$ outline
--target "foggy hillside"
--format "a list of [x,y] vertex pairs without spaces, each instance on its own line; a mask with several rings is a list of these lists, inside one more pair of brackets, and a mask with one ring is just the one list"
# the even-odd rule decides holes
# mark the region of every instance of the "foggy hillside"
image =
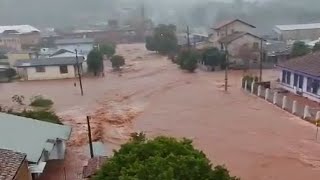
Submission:
[[228,1],[224,0],[151,0],[0,0],[0,25],[13,24],[30,24],[42,27],[59,27],[77,25],[84,25],[105,22],[110,18],[118,18],[125,19],[128,17],[135,17],[131,14],[137,15],[140,7],[144,4],[146,16],[150,18],[156,23],[173,23],[179,25],[188,25],[196,27],[211,27],[216,22],[234,17],[238,17],[248,21],[254,24],[263,32],[267,32],[276,24],[297,23],[320,22],[320,0],[258,0],[232,0]]

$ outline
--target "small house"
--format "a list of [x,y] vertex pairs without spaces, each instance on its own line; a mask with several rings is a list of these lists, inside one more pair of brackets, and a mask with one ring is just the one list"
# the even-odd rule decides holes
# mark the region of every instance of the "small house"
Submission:
[[0,148],[0,179],[3,180],[32,180],[31,174],[28,168],[28,163],[26,158],[26,154],[21,153],[12,151],[11,150],[3,149]]
[[84,58],[80,56],[77,60],[76,57],[65,57],[59,58],[61,57],[57,58],[46,58],[40,59],[20,60],[16,61],[15,66],[17,69],[17,73],[25,80],[41,80],[58,79],[73,78],[77,77],[78,71],[78,66],[81,74],[82,72],[82,63],[84,62]]
[[55,41],[55,46],[56,44],[57,49],[63,49],[71,51],[75,51],[75,49],[81,54],[88,54],[94,47],[94,39],[90,38],[75,38],[73,39],[59,39]]
[[[71,134],[71,127],[63,125],[51,123],[33,119],[22,117],[4,113],[0,113],[0,148],[9,150],[25,154],[28,162],[28,167],[33,177],[37,177],[38,175],[42,173],[47,163],[50,163],[51,160],[63,160],[65,156],[66,142],[69,138]],[[0,164],[2,163],[0,160]],[[0,170],[1,173],[1,167]]]
[[295,58],[279,64],[278,67],[280,70],[280,77],[279,75],[280,82],[280,86],[285,89],[291,92],[301,95],[317,102],[320,102],[320,52],[314,52],[316,53],[311,53],[304,56]]

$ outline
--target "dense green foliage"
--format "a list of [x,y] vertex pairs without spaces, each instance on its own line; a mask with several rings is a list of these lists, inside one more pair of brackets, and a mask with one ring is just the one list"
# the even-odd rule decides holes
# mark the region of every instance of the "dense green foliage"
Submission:
[[88,70],[91,72],[93,72],[96,77],[97,75],[97,74],[103,70],[103,57],[102,53],[98,50],[97,49],[93,49],[93,50],[89,52],[87,59]]
[[301,41],[296,41],[293,45],[291,52],[291,57],[296,57],[303,56],[309,53],[311,50],[308,45]]
[[25,110],[21,112],[14,111],[11,109],[6,109],[0,106],[0,112],[1,112],[18,116],[35,119],[36,120],[47,122],[58,124],[62,124],[59,117],[52,111],[42,110]]
[[312,51],[315,52],[316,52],[320,50],[320,42],[318,42],[313,46]]
[[103,44],[99,46],[100,53],[101,52],[103,55],[107,55],[108,58],[112,57],[115,53],[116,51],[116,46],[113,44]]
[[17,73],[15,69],[11,68],[10,68],[6,70],[6,74],[9,79],[11,79],[17,75]]
[[44,98],[43,96],[39,95],[40,96],[35,96],[31,98],[31,101],[30,106],[39,107],[43,107],[47,108],[52,106],[53,105],[53,101],[49,99]]
[[220,66],[222,69],[225,68],[226,58],[225,53],[221,52],[218,48],[207,48],[209,49],[205,49],[202,54],[202,63],[203,61],[204,65],[211,66]]
[[112,64],[113,69],[115,70],[119,70],[121,66],[124,66],[125,65],[125,61],[124,57],[119,55],[114,55],[116,56],[112,56],[112,58],[110,60]]
[[148,36],[147,38],[146,36],[146,49],[150,51],[156,51],[156,42],[155,42],[153,37],[152,36]]
[[189,71],[190,72],[194,72],[197,67],[197,62],[199,55],[195,50],[190,50],[182,49],[179,53],[177,59],[177,61],[181,69],[184,69]]
[[162,54],[168,54],[177,50],[177,46],[176,27],[173,25],[166,25],[160,24],[154,29],[153,36],[147,37],[146,40],[146,48],[151,51],[156,51]]
[[143,134],[138,134],[129,142],[121,146],[121,150],[115,151],[114,156],[107,160],[105,164],[98,173],[94,180],[159,180],[236,180],[237,178],[230,176],[228,170],[222,166],[218,166],[212,169],[212,165],[203,152],[195,149],[192,145],[192,141],[187,139],[179,140],[167,137],[158,137],[152,140],[147,140]]

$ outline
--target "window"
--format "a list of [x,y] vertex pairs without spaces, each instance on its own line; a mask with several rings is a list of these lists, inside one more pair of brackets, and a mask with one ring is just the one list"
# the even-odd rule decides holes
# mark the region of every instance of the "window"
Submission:
[[253,49],[255,50],[259,49],[259,43],[258,42],[254,42],[253,45]]
[[43,66],[39,66],[34,68],[37,70],[35,71],[40,73],[45,72],[45,67]]
[[282,75],[282,81],[283,83],[288,84],[290,85],[291,77],[291,72],[283,70]]
[[64,74],[68,73],[68,67],[66,66],[60,66],[60,74]]
[[298,74],[294,74],[294,87],[297,87],[298,85]]
[[301,90],[303,85],[303,79],[305,78],[301,75],[298,76],[299,78],[298,77],[299,81],[298,85],[300,86],[298,86]]
[[319,84],[319,80],[311,79],[313,78],[308,78],[307,85],[307,92],[314,93],[312,94],[317,94],[319,88],[320,82]]

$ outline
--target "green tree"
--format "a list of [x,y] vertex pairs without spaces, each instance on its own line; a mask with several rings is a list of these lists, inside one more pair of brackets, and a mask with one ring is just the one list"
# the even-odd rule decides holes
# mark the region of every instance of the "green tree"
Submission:
[[152,36],[148,36],[147,38],[146,36],[146,49],[150,51],[156,51],[156,45],[153,37]]
[[156,51],[162,54],[168,54],[177,50],[177,46],[176,27],[173,25],[169,25],[159,24],[154,30],[153,36],[148,38],[146,38],[146,45],[147,49],[152,51]]
[[112,64],[113,69],[116,70],[120,70],[120,67],[124,65],[125,65],[125,61],[124,57],[119,55],[114,55],[116,56],[113,56],[110,60]]
[[93,50],[89,52],[87,59],[87,60],[88,69],[89,71],[94,73],[94,76],[98,76],[96,75],[103,70],[103,56],[101,52],[96,49],[93,49]]
[[99,46],[100,51],[103,55],[107,55],[108,58],[112,57],[115,53],[116,51],[116,46],[113,44],[107,43],[109,44],[103,44]]
[[211,48],[205,49],[202,53],[202,61],[205,65],[214,67],[215,66],[219,66],[223,69],[225,67],[226,57],[224,53],[219,50],[220,49],[213,47],[215,48]]
[[193,50],[188,50],[184,49],[180,51],[177,58],[178,64],[179,64],[181,69],[184,69],[189,71],[190,72],[194,72],[197,67],[198,52],[197,54],[197,52]]
[[144,135],[145,134],[135,134],[131,141],[121,146],[120,150],[114,152],[114,156],[107,160],[104,165],[93,179],[96,180],[115,179],[126,180],[170,180],[174,179],[179,180],[237,180],[238,178],[231,176],[226,168],[222,166],[217,166],[213,168],[210,162],[204,153],[194,148],[191,140],[186,139],[180,140],[168,137],[158,137],[152,140],[147,140]]
[[319,51],[320,49],[320,42],[317,42],[313,47],[312,51],[315,52]]
[[308,45],[301,41],[298,41],[294,42],[291,52],[291,57],[294,57],[303,56],[307,54],[311,51]]

